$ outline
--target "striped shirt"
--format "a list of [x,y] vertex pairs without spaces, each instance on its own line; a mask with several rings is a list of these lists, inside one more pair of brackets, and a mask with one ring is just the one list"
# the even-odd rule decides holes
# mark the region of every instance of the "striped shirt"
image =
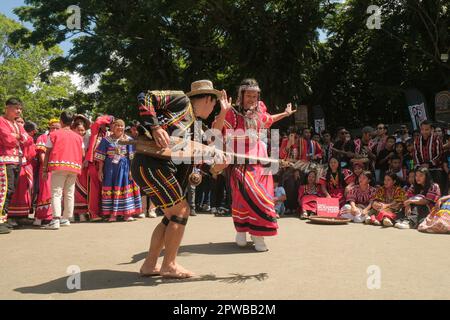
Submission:
[[420,166],[424,164],[429,164],[431,168],[436,168],[441,166],[442,162],[443,148],[442,141],[438,137],[432,134],[426,141],[422,135],[416,139],[414,145],[415,149],[414,156],[415,165]]

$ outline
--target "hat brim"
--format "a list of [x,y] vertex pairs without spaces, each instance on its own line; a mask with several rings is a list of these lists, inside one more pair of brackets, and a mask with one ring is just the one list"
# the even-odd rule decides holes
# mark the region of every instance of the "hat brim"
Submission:
[[219,99],[221,98],[222,94],[222,92],[218,90],[212,89],[205,89],[203,90],[198,90],[189,92],[186,94],[188,97],[192,97],[200,95],[210,94],[214,95]]
[[91,121],[89,119],[82,115],[76,115],[73,120],[74,124],[77,120],[82,120],[84,123],[87,131],[88,130],[89,130],[91,125]]

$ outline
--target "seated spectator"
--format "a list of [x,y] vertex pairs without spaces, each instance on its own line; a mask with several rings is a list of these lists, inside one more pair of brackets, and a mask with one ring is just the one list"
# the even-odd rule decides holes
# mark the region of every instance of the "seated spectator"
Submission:
[[436,203],[435,207],[432,211],[423,222],[419,225],[418,229],[420,232],[442,234],[446,234],[450,233],[450,195],[448,195],[439,199]]
[[350,170],[346,169],[341,169],[338,159],[332,157],[329,162],[328,169],[325,175],[320,178],[320,182],[322,189],[323,194],[328,198],[338,198],[341,207],[346,203],[345,192],[346,188],[354,185],[354,175]]
[[286,201],[286,193],[283,187],[279,185],[279,180],[278,176],[274,176],[274,193],[275,197],[274,199],[275,205],[275,209],[277,216],[277,218],[284,215],[285,211],[285,208],[284,201]]
[[430,171],[426,168],[422,167],[415,170],[415,179],[414,183],[410,188],[407,193],[408,200],[404,201],[404,209],[402,215],[395,225],[396,228],[401,229],[416,229],[425,219],[431,212],[436,203],[439,199],[441,195],[439,185],[433,182],[431,176]]
[[311,215],[317,215],[317,197],[324,197],[324,194],[320,185],[317,181],[317,175],[316,171],[312,170],[306,174],[306,177],[303,185],[300,186],[298,193],[298,201],[300,205],[301,219],[307,219]]
[[358,162],[354,162],[353,165],[353,170],[352,170],[354,177],[355,185],[359,184],[359,177],[365,170],[364,171],[364,166],[362,163]]
[[372,200],[376,193],[376,189],[370,185],[373,180],[371,171],[364,171],[359,178],[359,184],[352,187],[349,190],[346,197],[347,203],[341,210],[340,215],[343,218],[351,219],[354,223],[360,223],[364,222],[369,213],[372,206]]
[[406,199],[406,193],[400,186],[400,182],[397,175],[395,173],[389,172],[384,176],[384,185],[378,188],[373,201],[371,210],[369,212],[369,216],[365,219],[366,224],[372,224],[378,226],[382,225],[386,227],[393,227],[398,215],[401,211],[403,203]]

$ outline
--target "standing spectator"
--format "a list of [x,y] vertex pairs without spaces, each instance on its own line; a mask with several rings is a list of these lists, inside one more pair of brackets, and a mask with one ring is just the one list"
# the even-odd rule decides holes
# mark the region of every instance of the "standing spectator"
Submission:
[[302,130],[302,136],[299,140],[299,159],[305,161],[319,162],[322,157],[322,150],[320,144],[316,141],[311,139],[312,135],[311,133],[311,129],[307,128]]
[[403,167],[406,168],[407,172],[409,172],[414,171],[415,167],[415,163],[414,162],[415,156],[414,141],[411,139],[410,139],[406,141],[406,153],[403,158]]
[[444,138],[443,134],[443,131],[441,127],[436,127],[434,130],[434,134],[440,139],[441,139],[442,142]]
[[356,151],[356,147],[352,139],[348,140],[348,136],[349,132],[344,128],[338,129],[338,141],[334,145],[333,149],[333,153],[337,158],[342,168],[351,168],[351,159],[357,156],[355,152]]
[[289,133],[288,136],[282,139],[280,147],[280,159],[288,161],[294,161],[292,162],[299,160],[299,139],[296,133],[296,129],[294,127],[289,129]]
[[399,184],[402,186],[406,185],[408,178],[408,173],[406,169],[402,165],[401,159],[398,155],[395,155],[390,159],[389,163],[389,167],[388,171],[394,174],[398,177],[399,181]]
[[0,233],[9,233],[10,231],[7,224],[5,224],[7,218],[10,200],[15,191],[17,181],[19,176],[21,159],[23,155],[23,148],[28,146],[33,141],[28,139],[29,137],[23,128],[15,123],[15,119],[21,116],[23,107],[22,102],[16,98],[11,98],[6,101],[6,107],[4,115],[0,117]]
[[97,118],[90,128],[90,135],[88,148],[86,154],[86,160],[88,163],[88,206],[91,222],[102,221],[100,206],[101,202],[101,182],[98,178],[99,174],[99,167],[98,161],[95,161],[95,151],[103,138],[109,136],[108,128],[114,120],[114,116],[105,115]]
[[396,141],[397,143],[400,142],[407,143],[405,142],[412,138],[411,137],[409,133],[408,127],[405,125],[401,125],[399,136],[398,136]]
[[211,213],[215,215],[218,215],[221,210],[221,208],[224,204],[225,197],[225,193],[226,185],[225,178],[223,174],[218,174],[220,175],[213,175],[211,178],[211,195],[210,199]]
[[323,143],[322,144],[323,155],[322,159],[321,164],[328,164],[328,163],[331,158],[333,154],[332,150],[333,146],[331,133],[327,131],[323,131],[322,134]]
[[21,223],[26,223],[28,219],[28,216],[31,212],[33,202],[33,186],[34,180],[33,161],[36,155],[36,152],[33,137],[37,129],[35,124],[29,125],[25,128],[23,119],[19,117],[16,120],[17,125],[24,128],[28,135],[27,146],[22,147],[23,154],[20,165],[20,171],[15,191],[11,199],[9,206],[8,219],[8,223],[14,227],[16,227]]
[[376,183],[380,183],[381,184],[384,179],[384,174],[385,174],[389,167],[389,163],[390,159],[395,156],[395,152],[394,148],[396,140],[394,136],[389,136],[386,140],[386,141],[384,145],[384,149],[378,153],[377,160],[376,159],[375,169]]
[[[88,206],[88,162],[83,159],[83,165],[81,173],[77,178],[76,183],[75,194],[75,198],[74,215],[78,220],[79,222],[83,222],[87,221],[89,215]],[[85,117],[81,115],[77,115],[74,119],[72,129],[77,133],[84,139],[87,131],[90,127],[90,121]],[[86,152],[88,146],[84,145],[84,152]]]
[[423,121],[420,126],[421,131],[420,136],[416,139],[414,144],[415,148],[415,164],[420,167],[424,167],[428,168],[434,182],[438,184],[445,193],[447,184],[442,170],[443,146],[441,141],[432,131],[432,126],[430,121]]
[[43,179],[43,175],[44,161],[46,150],[47,150],[46,145],[48,138],[49,134],[57,130],[61,129],[61,125],[59,119],[54,118],[49,121],[49,133],[44,134],[38,137],[36,144],[36,150],[38,162],[39,171],[38,180],[38,191],[35,215],[35,219],[33,225],[39,226],[50,223],[53,218],[51,202],[52,195],[51,190],[51,172],[48,172],[48,179]]
[[376,159],[376,155],[372,152],[373,146],[374,148],[372,137],[374,130],[372,127],[368,126],[362,129],[362,138],[354,140],[355,146],[355,152],[359,157],[352,159],[352,163],[358,162],[364,164],[365,170],[373,170]]
[[132,216],[142,214],[142,206],[139,188],[133,180],[131,176],[130,169],[131,161],[134,156],[134,147],[131,145],[122,145],[118,143],[121,141],[130,141],[132,139],[124,134],[125,124],[122,120],[115,120],[112,124],[112,134],[102,140],[96,151],[95,157],[99,164],[99,179],[102,183],[102,216],[109,216],[109,222],[116,222],[118,216],[122,216],[128,222],[136,220]]
[[211,180],[210,175],[204,173],[200,173],[202,174],[202,180],[200,184],[201,185],[196,186],[196,192],[195,197],[196,201],[195,208],[198,210],[205,212],[210,212],[211,210],[211,198],[210,200],[211,192]]
[[402,166],[403,164],[404,156],[405,156],[407,152],[406,149],[406,145],[402,142],[397,142],[394,147],[395,151],[395,154],[400,158],[401,162]]
[[[45,181],[48,177],[48,172],[52,172],[51,179],[52,200],[53,220],[47,225],[43,226],[44,229],[57,230],[62,226],[69,226],[71,217],[73,217],[74,207],[75,185],[77,177],[81,173],[84,150],[83,138],[78,134],[71,130],[71,127],[74,116],[72,112],[64,111],[60,115],[61,129],[50,133],[46,145],[46,150],[43,168],[43,178]],[[64,197],[64,210],[63,219],[61,219],[62,212],[61,203]]]
[[377,127],[377,133],[375,138],[373,142],[374,146],[373,152],[378,156],[378,155],[381,151],[385,149],[385,144],[388,137],[388,126],[384,124],[379,124]]
[[441,196],[439,185],[433,182],[429,169],[421,167],[415,170],[415,182],[410,188],[407,193],[408,199],[404,203],[404,212],[403,214],[395,225],[396,228],[401,229],[416,229],[425,219],[431,211]]
[[312,135],[312,140],[320,144],[321,137],[320,136],[318,133],[314,132]]

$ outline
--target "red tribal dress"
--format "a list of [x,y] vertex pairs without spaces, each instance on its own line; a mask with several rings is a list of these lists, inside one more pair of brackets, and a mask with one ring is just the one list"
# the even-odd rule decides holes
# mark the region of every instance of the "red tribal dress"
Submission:
[[[238,232],[247,232],[255,236],[276,236],[278,228],[274,206],[274,190],[272,174],[265,171],[261,164],[239,164],[230,166],[227,170],[228,175],[230,178],[230,185],[232,193],[232,214],[235,227]],[[259,138],[259,130],[270,128],[273,123],[271,115],[266,112],[266,107],[261,101],[256,111],[249,113],[245,116],[239,113],[235,109],[230,110],[226,116],[223,131],[224,137],[227,137],[233,145],[235,150],[240,150],[240,147],[236,148],[237,142],[243,142],[245,145],[245,154],[248,155],[267,158],[267,145]],[[258,136],[254,137],[248,137],[249,130],[256,130],[253,132],[258,132]]]
[[311,211],[316,214],[317,212],[317,198],[322,197],[324,197],[320,184],[316,184],[312,186],[306,185],[304,185],[300,186],[298,193],[298,201],[300,205],[301,210],[306,211]]
[[384,218],[388,218],[392,220],[396,220],[398,213],[400,213],[403,203],[406,199],[406,192],[399,186],[395,186],[392,188],[388,189],[383,186],[378,188],[374,198],[374,202],[379,202],[385,204],[390,204],[394,202],[397,204],[392,207],[385,210],[382,210],[378,212],[372,209],[375,214],[370,216],[372,221],[377,220],[380,222],[382,222]]
[[346,204],[345,193],[345,189],[349,184],[354,183],[354,175],[351,171],[347,169],[342,169],[343,182],[340,178],[338,173],[334,174],[331,172],[329,182],[327,179],[326,173],[321,178],[319,183],[325,186],[328,192],[332,198],[339,198],[340,207]]
[[23,156],[17,186],[9,204],[8,217],[13,218],[28,218],[28,216],[31,212],[33,196],[33,185],[34,181],[33,160],[36,155],[35,145],[32,137],[29,135],[27,146],[23,148]]
[[35,218],[44,221],[52,221],[51,190],[51,172],[48,172],[48,176],[47,180],[42,179],[43,173],[42,171],[43,167],[43,162],[41,162],[40,157],[44,155],[46,151],[46,143],[48,138],[48,134],[44,134],[39,136],[36,142],[36,152],[38,157],[39,165],[39,189],[37,199],[36,209],[35,214]]

